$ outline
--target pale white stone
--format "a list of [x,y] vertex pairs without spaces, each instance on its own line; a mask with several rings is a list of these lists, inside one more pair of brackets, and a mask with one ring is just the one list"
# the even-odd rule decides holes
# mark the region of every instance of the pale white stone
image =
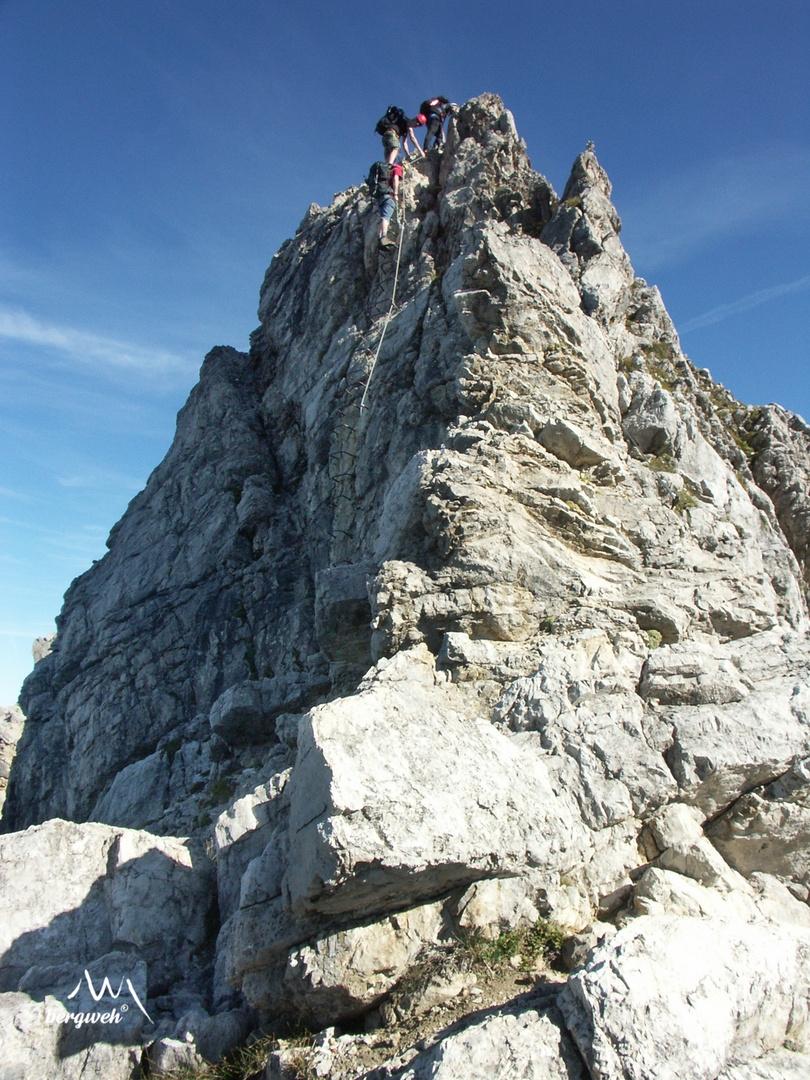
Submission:
[[730,920],[644,917],[634,921],[593,951],[585,967],[571,975],[558,1003],[595,1080],[712,1080],[728,1065],[741,1063],[786,1046],[803,1054],[810,1050],[810,1019],[807,1006],[807,987],[810,976],[810,931],[765,924],[747,924]]

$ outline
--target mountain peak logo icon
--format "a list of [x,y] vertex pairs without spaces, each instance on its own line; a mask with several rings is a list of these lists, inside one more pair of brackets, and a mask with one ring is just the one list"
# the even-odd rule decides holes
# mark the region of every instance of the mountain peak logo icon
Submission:
[[[104,996],[108,996],[117,1001],[121,995],[125,982],[128,991],[134,1001],[151,1025],[152,1020],[139,998],[131,981],[128,977],[122,978],[117,991],[113,990],[108,977],[105,976],[98,991],[95,988],[89,972],[86,968],[84,974],[90,994],[97,1004]],[[84,980],[80,980],[75,989],[68,995],[68,999],[73,999],[80,991]]]

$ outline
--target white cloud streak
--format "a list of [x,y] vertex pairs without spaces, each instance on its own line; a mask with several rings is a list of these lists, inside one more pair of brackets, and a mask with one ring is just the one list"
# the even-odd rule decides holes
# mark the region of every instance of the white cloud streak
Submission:
[[682,260],[723,238],[744,235],[754,229],[763,230],[769,223],[791,219],[807,221],[810,214],[810,147],[763,146],[739,158],[723,157],[708,161],[686,172],[670,174],[650,193],[634,204],[621,208],[628,225],[626,237],[634,263],[641,274]]
[[796,281],[763,289],[733,302],[716,307],[687,321],[679,327],[679,332],[683,333],[713,325],[726,319],[746,312],[754,308],[783,296],[803,291],[810,288],[810,275],[806,275]]
[[163,350],[146,348],[74,328],[45,323],[31,316],[23,310],[0,306],[0,338],[30,346],[47,348],[62,354],[74,362],[93,369],[100,374],[125,373],[151,378],[195,378],[198,366],[180,355]]
[[146,482],[145,478],[138,478],[100,469],[86,468],[82,471],[78,471],[68,474],[56,475],[56,481],[62,488],[79,489],[107,490],[136,493],[143,489]]
[[31,502],[32,499],[29,493],[20,490],[2,486],[0,489],[0,499],[11,499],[20,500],[26,502]]

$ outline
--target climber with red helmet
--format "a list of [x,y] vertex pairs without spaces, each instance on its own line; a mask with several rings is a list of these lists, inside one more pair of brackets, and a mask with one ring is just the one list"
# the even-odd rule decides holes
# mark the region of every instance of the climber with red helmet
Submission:
[[420,126],[424,123],[428,125],[424,142],[424,151],[429,149],[429,140],[434,139],[433,144],[438,150],[442,149],[444,141],[444,130],[443,126],[445,118],[455,112],[458,107],[444,96],[438,96],[421,102],[417,119],[421,121]]

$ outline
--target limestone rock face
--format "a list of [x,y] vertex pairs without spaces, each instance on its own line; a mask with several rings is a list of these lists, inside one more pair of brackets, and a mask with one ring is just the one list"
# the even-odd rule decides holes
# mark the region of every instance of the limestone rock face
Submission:
[[15,755],[17,743],[22,732],[25,718],[18,706],[0,708],[0,811],[2,811],[11,765]]
[[[11,769],[3,821],[11,851],[45,851],[47,865],[65,867],[92,848],[96,877],[68,879],[46,914],[15,897],[1,964],[13,1017],[21,980],[48,934],[56,956],[90,965],[127,941],[165,984],[163,1026],[148,1035],[154,1067],[213,1054],[249,1022],[287,1012],[321,1027],[377,1009],[426,956],[467,934],[492,935],[548,917],[579,937],[568,953],[583,960],[560,1004],[494,1017],[414,1065],[410,1075],[454,1075],[452,1061],[480,1060],[482,1076],[506,1045],[526,1076],[578,1075],[565,1020],[593,1076],[645,1076],[648,1030],[635,1016],[649,987],[635,984],[634,966],[683,974],[675,1001],[654,1000],[669,1051],[649,1060],[682,1076],[757,1075],[755,1060],[805,1058],[801,1008],[810,885],[806,763],[810,757],[810,646],[807,614],[808,428],[776,406],[748,410],[685,357],[658,290],[635,276],[623,246],[609,181],[590,148],[578,157],[561,199],[533,168],[503,102],[487,93],[459,108],[442,154],[405,168],[400,255],[376,247],[376,218],[365,187],[350,187],[324,208],[313,205],[267,269],[249,353],[219,346],[206,357],[169,452],[111,534],[107,556],[70,586],[52,644],[22,689],[25,724]],[[714,1045],[702,1029],[728,987],[737,953],[746,965]],[[174,882],[177,862],[193,908],[149,906]],[[685,1033],[687,1011],[702,985],[707,1007]],[[177,854],[205,847],[206,873]],[[773,1017],[761,1008],[774,979],[780,996]],[[706,939],[690,980],[681,960]],[[156,939],[174,943],[157,957]]]
[[752,470],[758,484],[771,498],[781,526],[792,547],[803,570],[805,586],[810,582],[810,490],[807,485],[810,472],[810,429],[802,418],[788,413],[777,406],[770,406],[754,414],[747,422],[751,432],[751,445],[755,453],[752,463]]

